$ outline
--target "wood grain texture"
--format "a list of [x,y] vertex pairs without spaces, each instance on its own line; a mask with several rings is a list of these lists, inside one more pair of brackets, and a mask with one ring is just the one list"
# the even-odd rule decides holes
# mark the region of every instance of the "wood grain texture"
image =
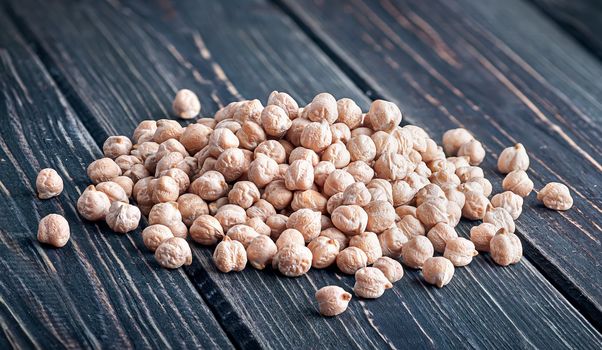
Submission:
[[594,54],[600,59],[602,59],[602,2],[595,0],[528,0],[540,10],[555,21],[561,27],[579,41],[583,46]]
[[430,2],[382,0],[377,3],[358,0],[347,2],[286,1],[286,5],[323,44],[332,48],[332,54],[356,74],[375,94],[398,102],[406,114],[406,120],[425,128],[437,139],[447,129],[461,126],[470,129],[483,143],[489,155],[483,165],[497,192],[503,177],[495,172],[497,155],[505,148],[519,141],[525,145],[531,159],[529,174],[538,189],[549,181],[559,181],[570,187],[576,205],[567,212],[550,211],[537,203],[533,193],[525,202],[525,210],[517,222],[519,233],[527,245],[527,256],[600,328],[602,317],[602,270],[600,265],[602,230],[602,198],[599,193],[602,183],[602,154],[599,140],[602,135],[602,82],[594,77],[602,76],[602,66],[573,41],[530,7],[519,1],[442,1]]
[[[70,4],[28,0],[11,3],[21,26],[39,46],[38,50],[74,103],[86,111],[86,125],[99,126],[97,142],[102,142],[103,135],[131,132],[136,122],[148,117],[157,118],[165,116],[174,92],[182,86],[198,91],[207,114],[215,111],[218,105],[243,96],[252,98],[266,96],[273,89],[288,91],[304,103],[319,91],[330,91],[339,97],[347,96],[356,99],[365,110],[369,101],[353,84],[291,21],[274,7],[262,1],[197,2],[187,1],[149,3],[133,1],[126,4],[101,2]],[[211,249],[194,245],[194,264],[185,271],[218,315],[220,322],[238,346],[245,348],[258,346],[278,348],[336,347],[342,344],[356,348],[381,347],[460,348],[483,347],[591,347],[602,343],[602,338],[535,269],[527,260],[516,266],[504,269],[494,266],[488,258],[480,257],[470,267],[458,270],[456,278],[448,288],[440,290],[424,285],[418,271],[406,271],[406,277],[377,301],[352,300],[349,311],[337,318],[322,318],[316,312],[313,294],[320,287],[330,284],[341,285],[350,290],[354,279],[331,271],[312,271],[305,277],[294,279],[284,278],[270,271],[259,272],[249,268],[242,273],[224,274],[217,272],[210,259]],[[460,230],[467,232],[465,223]]]
[[[105,226],[84,222],[77,214],[75,204],[79,194],[86,186],[85,165],[102,154],[33,53],[25,44],[6,16],[0,11],[0,175],[0,207],[4,209],[0,219],[0,318],[0,348],[144,348],[189,347],[229,348],[231,344],[199,294],[182,271],[171,272],[160,268],[144,250],[139,230],[125,236],[109,233]],[[41,245],[36,238],[38,220],[49,213],[58,213],[66,217],[71,227],[71,240],[64,248],[56,249]],[[57,198],[43,201],[36,198],[35,181],[38,171],[45,167],[55,168],[65,181],[65,191]]]

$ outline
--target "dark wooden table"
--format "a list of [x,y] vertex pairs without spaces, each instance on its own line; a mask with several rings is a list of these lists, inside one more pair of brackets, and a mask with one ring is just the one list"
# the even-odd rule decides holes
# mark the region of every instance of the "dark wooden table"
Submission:
[[[599,54],[600,22],[581,6],[564,7],[569,1],[523,0],[339,1],[310,0],[192,1],[91,1],[4,0],[0,9],[0,234],[0,348],[336,348],[602,348],[602,304],[602,67]],[[210,262],[211,250],[193,244],[193,265],[172,272],[160,268],[141,243],[140,230],[124,236],[111,233],[104,224],[93,225],[80,219],[73,204],[88,182],[84,167],[102,154],[99,147],[108,135],[129,134],[140,120],[167,117],[174,92],[185,86],[197,92],[208,116],[229,101],[245,98],[265,99],[271,90],[286,91],[304,104],[317,92],[328,91],[339,97],[353,97],[365,110],[373,98],[387,98],[401,105],[406,122],[419,125],[438,139],[445,129],[462,126],[471,129],[489,152],[483,167],[499,192],[502,177],[494,171],[497,154],[510,143],[523,142],[533,162],[529,174],[538,189],[551,180],[566,183],[574,195],[575,207],[565,213],[546,210],[530,195],[517,225],[526,255],[519,265],[503,268],[494,265],[487,255],[479,256],[469,267],[458,269],[452,284],[440,290],[424,284],[418,271],[407,270],[404,279],[377,301],[354,300],[345,314],[331,319],[317,315],[313,295],[319,287],[334,283],[350,289],[354,279],[331,271],[311,271],[307,276],[291,279],[249,268],[241,273],[220,274]],[[72,239],[64,249],[48,249],[34,239],[40,217],[52,212],[63,214],[71,223]],[[44,167],[56,168],[67,183],[61,197],[45,201],[36,200],[34,184],[37,172]],[[459,230],[465,237],[471,224],[461,223]]]

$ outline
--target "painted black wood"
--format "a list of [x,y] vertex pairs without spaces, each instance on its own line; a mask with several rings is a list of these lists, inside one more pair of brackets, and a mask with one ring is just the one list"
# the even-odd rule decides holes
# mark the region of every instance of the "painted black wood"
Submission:
[[564,29],[577,39],[581,44],[593,53],[600,59],[602,59],[602,2],[595,0],[528,0],[532,3],[544,13],[550,17]]
[[462,126],[468,128],[483,142],[489,154],[483,166],[494,183],[494,191],[500,191],[502,176],[494,172],[497,156],[503,148],[518,142],[525,144],[531,159],[530,175],[538,189],[551,180],[569,185],[575,200],[575,207],[565,212],[550,211],[537,203],[533,193],[525,202],[525,210],[517,222],[519,234],[525,241],[528,258],[600,328],[602,317],[602,271],[600,265],[602,230],[602,198],[599,193],[602,183],[602,157],[600,139],[602,135],[602,82],[594,77],[602,76],[602,66],[570,38],[531,7],[519,1],[442,1],[428,2],[383,0],[377,3],[359,0],[350,2],[286,1],[285,7],[347,69],[353,71],[360,85],[377,95],[397,101],[406,113],[406,120],[424,127],[436,138],[446,129]]
[[[75,205],[78,195],[86,186],[85,165],[100,156],[101,152],[55,85],[37,57],[25,44],[7,17],[0,10],[0,206],[3,212],[0,216],[0,324],[0,348],[122,348],[143,347],[164,348],[170,345],[185,348],[209,347],[228,348],[232,345],[207,306],[183,272],[160,269],[143,249],[139,230],[125,236],[109,233],[105,226],[84,222],[76,212]],[[71,226],[71,240],[64,248],[56,249],[41,245],[36,238],[38,220],[49,213],[58,213],[65,216]],[[37,172],[45,167],[55,168],[65,181],[65,191],[57,198],[42,201],[36,198],[35,183]]]

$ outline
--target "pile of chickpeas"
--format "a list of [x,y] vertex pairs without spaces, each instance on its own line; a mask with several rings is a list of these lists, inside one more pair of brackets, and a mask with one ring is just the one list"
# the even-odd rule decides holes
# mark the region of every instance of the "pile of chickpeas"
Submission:
[[[112,136],[103,145],[104,158],[91,162],[86,171],[93,184],[83,191],[76,205],[80,215],[90,221],[104,220],[113,231],[124,234],[138,228],[142,214],[149,224],[142,232],[143,241],[161,266],[172,269],[191,264],[192,255],[189,242],[214,247],[213,259],[217,269],[225,273],[243,270],[248,265],[260,270],[271,267],[287,277],[303,276],[312,268],[323,269],[335,264],[342,273],[355,276],[354,294],[362,298],[378,298],[405,274],[400,261],[408,268],[421,270],[425,281],[440,288],[449,283],[456,267],[467,266],[479,252],[487,252],[497,264],[505,266],[519,262],[522,256],[522,243],[515,234],[515,221],[522,213],[523,199],[532,192],[534,185],[525,171],[529,168],[529,156],[521,144],[503,149],[498,160],[498,170],[506,176],[502,184],[504,192],[492,195],[492,186],[479,166],[487,154],[482,145],[467,129],[452,129],[443,134],[441,147],[421,128],[409,125],[401,127],[402,113],[394,103],[375,100],[365,114],[351,98],[336,99],[329,93],[318,94],[306,107],[300,107],[290,95],[275,91],[269,95],[266,107],[257,99],[230,103],[219,110],[213,118],[201,118],[184,127],[175,120],[144,120],[134,131],[132,137]],[[326,286],[315,293],[320,312],[328,317],[344,312],[353,295],[340,287]],[[39,241],[60,247],[69,240],[69,225],[61,215],[51,214],[39,223]],[[536,196],[550,209],[567,210],[573,205],[567,186],[550,182]],[[189,90],[180,90],[172,104],[176,115],[184,119],[196,118],[202,109],[197,96]],[[63,183],[56,171],[45,168],[38,177],[37,186],[40,198],[50,198],[62,192]],[[459,237],[455,228],[462,217],[483,222],[470,229],[470,239]]]

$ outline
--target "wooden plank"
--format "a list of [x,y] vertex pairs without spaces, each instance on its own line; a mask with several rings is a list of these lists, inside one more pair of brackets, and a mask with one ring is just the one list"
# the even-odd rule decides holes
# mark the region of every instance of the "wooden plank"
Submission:
[[594,54],[600,59],[602,59],[602,38],[599,33],[602,33],[602,5],[601,1],[591,0],[529,0],[531,3],[556,22],[566,31],[574,37],[586,48]]
[[550,181],[560,181],[569,186],[575,200],[574,208],[566,212],[556,212],[543,208],[532,195],[525,201],[526,209],[518,221],[518,229],[527,246],[527,256],[600,328],[602,317],[602,271],[600,264],[602,229],[601,165],[602,107],[602,82],[591,77],[602,76],[602,66],[569,38],[533,9],[519,1],[452,1],[422,2],[385,0],[377,4],[360,0],[345,4],[336,1],[322,2],[308,1],[286,1],[288,9],[348,68],[354,71],[360,82],[380,96],[395,100],[403,106],[408,121],[424,127],[437,137],[446,129],[461,126],[469,128],[485,145],[489,154],[483,166],[494,183],[494,191],[500,191],[502,177],[494,171],[497,156],[502,149],[517,142],[523,143],[529,152],[531,160],[530,176],[538,189]]
[[[7,17],[0,10],[0,175],[0,206],[5,211],[0,217],[0,308],[0,348],[59,348],[206,347],[228,348],[232,345],[207,306],[183,272],[171,272],[161,269],[144,250],[139,230],[126,236],[109,233],[105,226],[84,222],[76,212],[74,204],[87,183],[85,165],[102,154],[35,55],[25,44]],[[60,213],[69,221],[72,235],[69,243],[60,250],[41,245],[36,238],[38,220],[49,213]],[[35,180],[38,171],[45,167],[54,167],[65,181],[65,190],[58,198],[44,201],[36,199]]]
[[[126,4],[103,2],[49,5],[41,1],[14,1],[12,6],[22,28],[29,28],[31,40],[36,41],[43,56],[72,98],[89,111],[89,124],[104,127],[99,133],[130,133],[136,122],[150,116],[157,118],[163,116],[176,89],[186,86],[200,93],[207,114],[216,110],[216,104],[243,96],[252,97],[265,96],[273,89],[288,91],[304,102],[319,91],[331,91],[339,97],[350,96],[366,108],[368,101],[346,76],[331,63],[317,47],[274,7],[261,1],[210,2],[202,5],[189,1],[156,4],[139,1]],[[241,273],[224,275],[216,271],[210,260],[211,249],[194,246],[194,264],[185,270],[205,297],[219,312],[221,322],[239,347],[261,346],[278,348],[307,347],[317,344],[327,347],[346,345],[352,347],[542,347],[563,344],[567,346],[584,347],[602,343],[601,337],[536,270],[528,261],[507,269],[497,268],[488,258],[480,258],[470,267],[459,270],[454,281],[448,288],[437,290],[423,284],[418,272],[406,271],[407,276],[382,298],[375,301],[353,301],[349,310],[339,317],[327,319],[319,316],[315,310],[313,295],[316,289],[328,284],[339,284],[350,290],[354,279],[331,271],[313,271],[300,279],[287,279],[269,271],[259,272],[249,268]]]

